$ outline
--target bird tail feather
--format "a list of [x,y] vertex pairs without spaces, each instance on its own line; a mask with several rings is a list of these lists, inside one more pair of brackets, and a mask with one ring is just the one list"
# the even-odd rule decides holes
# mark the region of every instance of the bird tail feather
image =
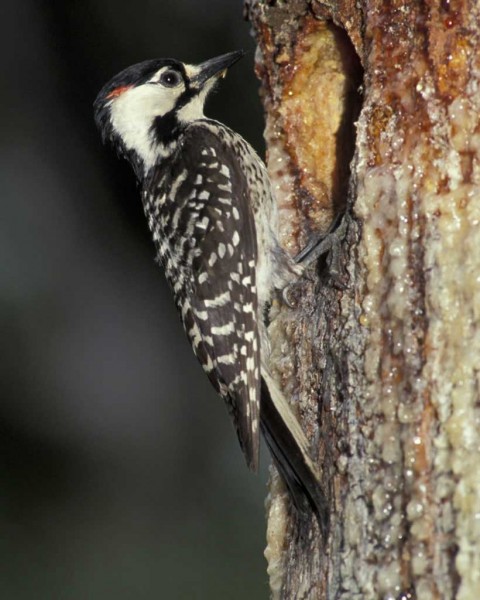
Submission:
[[326,539],[328,528],[328,504],[320,483],[319,475],[310,457],[308,441],[299,423],[271,375],[263,371],[262,376],[261,403],[261,429],[276,466],[290,492],[295,506],[300,513],[305,514],[308,505],[316,515],[324,539]]

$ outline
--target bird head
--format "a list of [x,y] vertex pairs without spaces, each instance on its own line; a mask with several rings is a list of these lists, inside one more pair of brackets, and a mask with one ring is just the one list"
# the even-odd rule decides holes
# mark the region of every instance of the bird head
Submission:
[[195,121],[204,117],[204,107],[206,99],[218,80],[225,74],[227,69],[245,54],[241,51],[236,51],[206,61],[198,65],[189,65],[173,59],[159,59],[149,60],[130,66],[111,79],[100,91],[94,103],[95,120],[104,140],[112,143],[119,153],[127,157],[133,165],[138,175],[144,174],[161,159],[171,154],[182,128]]

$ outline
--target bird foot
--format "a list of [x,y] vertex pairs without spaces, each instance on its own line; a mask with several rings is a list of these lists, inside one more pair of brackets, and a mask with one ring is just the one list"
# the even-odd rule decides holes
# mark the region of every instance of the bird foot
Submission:
[[337,216],[327,232],[318,236],[317,238],[308,243],[306,247],[298,254],[294,258],[295,263],[300,264],[305,268],[321,257],[325,256],[329,274],[332,278],[337,286],[343,288],[342,274],[343,270],[341,262],[342,254],[342,243],[345,238],[351,219],[351,217],[348,211]]

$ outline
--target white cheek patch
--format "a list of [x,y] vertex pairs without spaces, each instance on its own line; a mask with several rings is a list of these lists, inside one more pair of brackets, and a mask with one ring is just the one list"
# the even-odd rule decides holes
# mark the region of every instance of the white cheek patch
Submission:
[[112,100],[111,109],[111,119],[113,127],[122,139],[127,149],[136,151],[148,167],[154,164],[158,151],[151,137],[151,127],[156,117],[164,115],[173,109],[178,97],[182,92],[182,88],[174,89],[167,89],[157,85],[146,84],[128,89]]

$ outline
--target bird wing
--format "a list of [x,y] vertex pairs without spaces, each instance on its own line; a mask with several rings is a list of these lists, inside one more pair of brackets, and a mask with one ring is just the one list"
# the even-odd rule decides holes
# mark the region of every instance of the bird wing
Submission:
[[187,335],[198,358],[214,386],[225,400],[233,418],[239,440],[249,467],[255,471],[258,466],[259,441],[260,369],[260,347],[257,320],[258,306],[255,275],[257,252],[255,224],[249,200],[247,180],[238,158],[228,144],[208,128],[197,124],[189,127],[184,137],[182,146],[171,163],[171,187],[175,186],[175,206],[171,208],[171,225],[175,241],[170,250],[176,261],[182,263],[182,269],[170,279]]

